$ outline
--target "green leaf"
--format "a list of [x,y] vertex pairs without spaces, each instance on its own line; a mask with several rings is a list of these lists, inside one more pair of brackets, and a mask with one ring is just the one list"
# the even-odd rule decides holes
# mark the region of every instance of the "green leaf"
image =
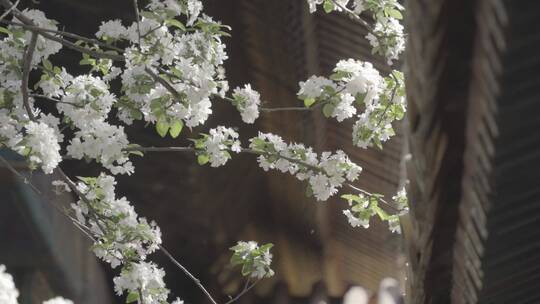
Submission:
[[244,261],[239,255],[235,254],[233,254],[232,258],[231,256],[230,264],[233,266],[240,265],[244,263]]
[[334,106],[331,104],[325,104],[322,111],[325,117],[327,118],[331,117],[334,111]]
[[165,24],[170,26],[175,27],[182,30],[182,31],[186,31],[186,28],[183,23],[175,19],[167,19],[165,22]]
[[3,27],[0,27],[0,33],[4,33],[8,35],[12,34],[11,31],[10,32],[7,28]]
[[252,268],[250,264],[247,263],[243,265],[241,272],[243,276],[247,276],[248,275],[252,272]]
[[157,133],[162,137],[165,137],[170,127],[169,123],[164,119],[159,119],[156,124],[156,129]]
[[181,132],[183,127],[183,122],[180,120],[176,120],[172,125],[169,130],[169,132],[172,138],[177,138]]
[[313,191],[312,187],[309,185],[307,185],[305,193],[306,197],[313,197],[314,194]]
[[160,20],[161,18],[160,16],[155,13],[148,11],[142,11],[141,13],[140,11],[140,15],[146,18],[147,18],[155,20]]
[[387,11],[387,12],[389,16],[400,20],[401,19],[403,19],[403,17],[400,11],[396,9],[391,9]]
[[306,108],[308,108],[312,106],[316,101],[316,99],[314,98],[307,98],[305,99],[304,100],[304,104]]
[[206,154],[200,154],[199,156],[198,154],[197,160],[199,165],[204,165],[209,162],[209,156]]
[[127,297],[126,299],[126,303],[131,303],[137,301],[139,298],[139,294],[136,292],[130,292]]
[[275,245],[271,243],[268,243],[263,245],[258,249],[262,252],[269,250]]
[[334,3],[330,0],[325,0],[324,5],[323,3],[323,8],[326,13],[328,13],[332,12],[335,8]]
[[345,194],[340,197],[350,202],[354,201],[359,202],[360,200],[358,196],[353,194]]
[[51,62],[47,59],[44,59],[43,61],[43,65],[47,70],[51,71],[53,70],[53,66]]

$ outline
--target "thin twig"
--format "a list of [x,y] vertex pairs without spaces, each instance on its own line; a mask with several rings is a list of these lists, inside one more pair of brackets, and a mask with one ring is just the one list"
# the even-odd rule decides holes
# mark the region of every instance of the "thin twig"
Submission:
[[376,126],[376,128],[380,127],[380,125],[382,122],[386,113],[390,106],[393,102],[393,100],[395,96],[398,86],[397,80],[395,85],[392,91],[391,97],[388,104],[385,108]]
[[299,107],[284,107],[278,108],[280,107],[274,108],[269,108],[261,107],[260,110],[262,112],[268,112],[287,111],[312,111],[313,108]]
[[30,42],[25,53],[23,57],[23,73],[22,77],[21,90],[22,94],[23,104],[28,114],[29,118],[33,121],[36,119],[33,112],[29,102],[29,95],[28,88],[29,76],[31,68],[31,65],[37,41],[38,35],[37,33],[33,32],[31,36]]
[[140,18],[138,4],[137,0],[133,0],[134,11],[135,13],[136,22],[138,38],[138,48],[140,51],[141,47],[141,41],[140,22]]
[[159,83],[165,87],[177,100],[181,99],[180,95],[172,85],[166,80],[152,71],[149,67],[145,67],[145,72],[151,76],[151,77],[154,81]]
[[202,290],[203,292],[213,304],[217,304],[217,303],[213,298],[211,295],[201,283],[199,279],[197,278],[192,274],[180,263],[162,246],[160,244],[160,249],[166,256],[168,258],[180,269],[193,281],[194,281],[198,288]]
[[69,105],[74,106],[72,107],[84,108],[84,106],[70,102],[67,102],[57,99],[44,95],[40,94],[30,94],[29,96],[31,97],[44,99],[47,100],[57,103]]
[[110,48],[111,49],[122,53],[124,50],[109,44],[100,41],[96,39],[86,37],[76,34],[68,32],[62,31],[43,28],[36,26],[11,21],[3,20],[1,23],[9,24],[14,26],[18,26],[28,30],[51,33],[61,36],[67,37],[98,45],[104,47]]
[[2,21],[12,10],[16,8],[20,1],[21,0],[18,0],[0,16],[0,21]]
[[396,211],[401,211],[393,205],[382,198],[371,193],[363,189],[357,187],[349,183],[346,183],[347,186],[352,189],[359,192],[364,194],[370,197],[376,197],[377,199],[378,200],[386,205]]
[[[230,304],[236,301],[241,297],[255,286],[260,280],[256,280],[258,281],[252,282],[254,283],[248,286],[246,283],[246,285],[242,291],[233,298],[226,302],[225,304]],[[246,282],[249,283],[249,280]]]
[[[120,55],[101,52],[96,51],[86,48],[80,46],[76,44],[47,32],[40,28],[35,25],[31,19],[25,16],[22,12],[15,8],[12,12],[13,15],[25,25],[33,26],[35,29],[29,29],[30,31],[38,33],[44,37],[50,40],[60,43],[66,47],[89,55],[98,58],[105,58],[117,61],[125,61],[124,57]],[[0,5],[7,9],[14,5],[8,0],[0,0]]]
[[353,11],[345,6],[341,4],[337,1],[335,0],[331,0],[334,4],[344,11],[351,17],[366,27],[368,30],[373,31],[373,29],[371,25],[366,21],[364,20],[358,15]]
[[193,147],[132,147],[125,150],[128,151],[132,151],[151,152],[193,152],[197,150]]

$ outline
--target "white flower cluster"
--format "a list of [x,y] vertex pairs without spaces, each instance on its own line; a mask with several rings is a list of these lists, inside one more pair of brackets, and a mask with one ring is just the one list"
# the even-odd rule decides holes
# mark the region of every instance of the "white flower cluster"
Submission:
[[236,245],[230,248],[233,252],[231,259],[231,263],[233,266],[240,265],[242,266],[242,275],[251,277],[257,279],[267,278],[274,275],[274,271],[270,268],[272,260],[272,255],[269,250],[274,246],[271,243],[260,246],[256,242],[252,241],[247,242],[239,241]]
[[[60,43],[50,40],[38,35],[36,46],[32,62],[32,65],[35,65],[43,60],[47,58],[51,55],[55,54],[61,50],[62,46]],[[49,30],[53,30],[54,31],[58,30],[57,23],[55,20],[51,20],[46,18],[45,14],[41,11],[33,9],[26,9],[22,12],[27,18],[31,19],[35,26]],[[29,42],[32,34],[30,31],[24,31],[24,38],[25,44]],[[20,23],[21,22],[17,19],[15,17],[13,21]]]
[[46,174],[50,174],[57,167],[61,160],[60,151],[57,134],[53,128],[43,122],[36,122],[30,121],[25,126],[26,137],[21,141],[15,149],[15,150],[27,157],[31,165],[39,165]]
[[74,302],[68,299],[66,299],[62,297],[57,297],[53,298],[42,303],[45,304],[74,304]]
[[301,144],[291,144],[287,145],[279,136],[267,133],[259,133],[259,136],[250,139],[250,148],[255,152],[259,154],[258,161],[260,166],[266,171],[270,169],[276,169],[282,172],[287,172],[294,175],[298,180],[308,180],[308,192],[312,192],[318,201],[325,201],[331,196],[337,193],[338,189],[347,181],[353,181],[357,179],[363,168],[351,162],[344,152],[339,150],[334,154],[327,152],[323,152],[319,159],[312,149]]
[[9,304],[18,304],[17,299],[19,295],[19,292],[16,287],[14,283],[13,278],[8,272],[7,274],[5,265],[0,265],[0,303]]
[[238,138],[239,136],[237,132],[232,129],[220,126],[216,128],[210,129],[209,134],[202,134],[201,138],[194,140],[195,143],[196,153],[198,157],[198,164],[203,165],[209,162],[212,167],[218,167],[224,165],[231,157],[229,150],[237,153],[241,151],[241,144]]
[[[141,261],[140,262],[132,263],[122,269],[121,274],[113,279],[114,283],[114,288],[117,294],[121,296],[124,292],[128,292],[128,302],[132,299],[139,299],[140,303],[159,304],[166,303],[169,291],[165,286],[164,280],[165,272],[153,263]],[[142,296],[142,299],[140,299],[139,291]]]
[[250,84],[246,84],[243,88],[235,88],[233,95],[233,105],[237,108],[241,115],[243,122],[251,124],[259,117],[259,106],[261,102],[259,93],[251,88]]
[[[110,21],[103,24],[97,34],[99,38],[109,37],[126,40],[132,45],[123,52],[127,63],[121,77],[123,90],[125,94],[118,106],[120,119],[129,124],[135,119],[143,119],[149,122],[161,121],[171,124],[181,120],[188,128],[203,124],[212,112],[210,99],[212,95],[224,95],[228,88],[222,65],[227,58],[224,45],[221,41],[222,30],[224,26],[205,15],[199,16],[203,4],[199,1],[169,1],[151,1],[147,11],[141,12],[142,18],[137,25],[136,21],[127,29],[118,21]],[[188,28],[174,17],[184,14],[188,19]]]
[[353,127],[353,131],[352,136],[354,144],[359,147],[365,148],[374,144],[381,149],[383,143],[395,135],[392,123],[403,118],[406,111],[405,92],[402,73],[393,70],[391,76],[385,78],[382,90],[375,102],[365,103],[365,111],[358,116],[359,118]]
[[96,241],[92,248],[95,254],[114,268],[120,265],[128,263],[133,260],[144,260],[148,254],[158,249],[161,242],[161,232],[154,222],[148,223],[146,219],[138,217],[133,207],[125,197],[119,199],[115,198],[115,178],[101,173],[97,178],[84,178],[77,184],[78,190],[84,196],[87,201],[80,199],[77,203],[72,205],[79,223],[88,227]]
[[[165,272],[153,263],[145,262],[147,255],[158,249],[161,243],[161,231],[154,222],[149,223],[146,219],[139,217],[130,203],[125,197],[115,199],[115,186],[116,182],[113,177],[102,174],[96,178],[80,178],[77,188],[84,199],[80,199],[76,204],[72,204],[79,225],[85,227],[95,240],[93,250],[96,256],[108,263],[114,268],[121,265],[122,269],[120,275],[114,278],[115,290],[119,296],[127,292],[127,302],[135,302],[142,295],[144,303],[155,304],[166,303],[169,291],[165,286],[163,279]],[[179,299],[172,303],[182,303]]]
[[[18,300],[19,292],[16,287],[13,278],[11,274],[7,273],[5,265],[0,265],[0,303],[5,304],[18,304]],[[73,301],[66,299],[62,297],[57,297],[43,302],[43,304],[74,304]]]
[[40,116],[39,121],[29,121],[22,126],[24,130],[24,135],[21,131],[21,124],[9,116],[7,109],[0,109],[0,146],[4,145],[9,148],[26,157],[31,168],[41,167],[44,173],[50,174],[57,167],[61,160],[59,140],[60,142],[64,137],[59,133],[57,125],[58,121],[55,117],[47,115]]
[[378,19],[375,25],[373,32],[367,34],[366,38],[375,51],[387,58],[387,62],[390,66],[394,60],[398,60],[400,55],[405,48],[404,28],[398,20],[394,18],[385,18],[383,19]]
[[116,100],[115,96],[109,92],[108,86],[101,78],[89,75],[83,75],[74,78],[63,70],[58,69],[53,75],[44,74],[39,84],[45,95],[60,98],[60,102],[56,104],[59,113],[63,114],[70,125],[77,129],[67,148],[68,155],[76,159],[94,159],[115,174],[130,174],[135,170],[128,158],[128,154],[125,150],[129,143],[123,127],[109,124],[106,120]]
[[347,194],[342,196],[342,198],[346,199],[350,207],[342,212],[347,218],[351,227],[357,227],[361,226],[365,228],[369,228],[370,220],[372,216],[376,215],[383,221],[389,222],[388,223],[390,231],[394,233],[401,233],[400,216],[407,214],[409,210],[405,188],[401,188],[395,196],[392,197],[393,201],[391,207],[395,214],[388,214],[384,209],[379,206],[380,201],[387,205],[388,203],[382,199],[383,195],[377,194],[361,194],[357,195],[353,194]]
[[[34,109],[34,100],[29,98],[28,103],[31,113],[37,120],[30,122],[30,117],[25,108],[21,89],[22,81],[21,67],[23,55],[30,41],[31,33],[11,24],[6,30],[7,36],[0,40],[0,98],[0,146],[5,146],[26,157],[31,168],[39,167],[46,173],[52,173],[61,160],[60,151],[60,143],[63,139],[58,129],[59,120],[50,115],[45,115]],[[35,68],[41,61],[46,60],[49,56],[58,52],[62,48],[59,43],[39,37],[37,41],[36,47],[30,69]],[[53,30],[57,29],[55,21],[47,19],[41,11],[35,10],[26,10],[22,12],[37,26]]]
[[358,120],[353,128],[353,143],[357,146],[365,148],[374,144],[378,146],[395,134],[391,123],[402,118],[406,110],[404,97],[405,93],[402,74],[394,70],[389,77],[382,77],[370,62],[364,62],[352,59],[338,61],[330,78],[318,76],[313,76],[304,82],[300,82],[298,96],[303,101],[306,107],[321,106],[323,114],[327,117],[333,117],[340,122],[357,114],[357,107],[363,110],[358,116]]
[[[405,40],[404,29],[399,20],[403,18],[401,12],[405,8],[396,0],[307,0],[311,14],[316,11],[318,5],[323,4],[324,10],[328,13],[332,11],[341,11],[345,8],[351,13],[358,16],[365,11],[369,11],[375,20],[375,24],[371,32],[366,35],[366,38],[370,43],[373,48],[373,52],[384,56],[387,60],[390,66],[394,60],[399,59],[399,56],[403,51],[405,47]],[[350,3],[352,7],[352,10],[347,7]]]
[[[29,44],[31,39],[31,32],[15,25],[9,25],[5,31],[8,35],[0,40],[0,81],[0,107],[9,109],[11,117],[20,122],[28,121],[29,116],[23,105],[22,90],[21,92],[22,78],[21,67],[26,48]],[[61,49],[61,45],[38,35],[36,46],[30,66],[31,69],[36,68],[39,63],[57,52]],[[49,30],[57,30],[56,21],[47,19],[41,11],[35,10],[24,10],[23,13],[36,25]],[[33,112],[33,102],[32,98],[29,102]],[[11,21],[18,23],[21,22],[15,18]]]

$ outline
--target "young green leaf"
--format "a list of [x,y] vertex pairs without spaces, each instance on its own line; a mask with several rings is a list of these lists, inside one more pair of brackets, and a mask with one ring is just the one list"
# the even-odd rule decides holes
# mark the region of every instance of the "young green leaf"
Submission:
[[181,132],[183,127],[183,122],[180,120],[176,120],[171,126],[169,130],[169,132],[172,138],[177,138]]
[[126,304],[135,302],[136,301],[139,299],[139,294],[136,292],[130,292],[127,297],[126,300]]
[[316,99],[314,98],[307,98],[305,99],[304,100],[304,104],[306,108],[308,108],[312,106],[316,101]]
[[325,0],[324,5],[323,3],[323,8],[326,13],[328,13],[332,12],[335,8],[334,3],[330,0]]
[[206,154],[200,154],[199,156],[198,154],[197,160],[199,165],[204,165],[209,162],[209,156]]
[[165,120],[163,119],[161,119],[157,121],[156,126],[156,130],[158,134],[162,137],[165,137],[170,127],[169,123]]

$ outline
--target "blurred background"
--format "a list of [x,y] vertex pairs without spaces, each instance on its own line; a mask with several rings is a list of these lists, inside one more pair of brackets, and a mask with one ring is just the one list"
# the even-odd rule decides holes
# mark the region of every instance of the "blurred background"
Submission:
[[[243,288],[244,281],[238,270],[229,268],[230,248],[238,239],[273,243],[275,277],[258,284],[254,290],[240,299],[238,303],[343,303],[343,297],[351,287],[362,286],[352,289],[347,304],[363,303],[362,297],[375,297],[382,279],[389,277],[396,279],[387,282],[397,297],[402,293],[405,277],[405,259],[401,236],[390,233],[385,223],[374,220],[369,229],[351,228],[341,211],[347,204],[337,198],[322,204],[305,197],[303,184],[290,176],[260,169],[253,155],[237,155],[224,168],[213,168],[197,165],[194,155],[173,153],[148,154],[143,158],[134,158],[135,175],[118,177],[118,195],[128,197],[140,215],[157,222],[163,233],[163,245],[205,285],[220,302],[224,302]],[[302,106],[296,95],[299,82],[314,74],[328,75],[338,60],[349,58],[373,61],[382,73],[389,71],[380,58],[372,57],[364,28],[344,15],[318,13],[309,15],[306,0],[208,0],[203,1],[208,15],[232,27],[232,37],[226,40],[229,57],[226,67],[231,88],[249,83],[260,92],[266,107]],[[68,208],[74,197],[56,195],[49,190],[52,177],[33,172],[30,179],[39,185],[42,196],[35,195],[24,183],[5,168],[1,168],[0,243],[0,260],[15,277],[21,293],[21,303],[37,303],[54,295],[61,295],[72,299],[77,303],[122,303],[112,292],[112,279],[118,272],[97,261],[89,250],[89,243],[76,228],[47,204],[47,199]],[[236,110],[227,101],[215,100],[213,107],[214,113],[205,126],[191,131],[186,128],[177,140],[159,138],[153,128],[138,124],[128,130],[130,140],[145,146],[180,146],[190,144],[186,139],[217,125],[236,126],[245,142],[259,130],[279,134],[287,141],[302,142],[320,152],[342,149],[364,169],[358,185],[369,191],[382,193],[390,197],[397,191],[400,172],[400,161],[404,152],[400,124],[397,135],[381,150],[353,148],[351,141],[352,122],[338,123],[324,118],[322,113],[301,111],[265,113],[253,127],[243,124]],[[131,1],[42,0],[38,2],[22,1],[18,8],[38,8],[60,23],[64,30],[92,37],[101,21],[119,18],[130,24],[134,19]],[[208,303],[198,288],[160,252],[149,257],[166,270],[166,282],[173,295],[181,297],[187,303]],[[98,165],[66,160],[62,166],[70,176],[88,176],[100,174]],[[79,71],[80,54],[68,50],[52,58],[55,64],[66,66],[71,73]],[[24,170],[24,163],[13,160],[18,168]]]
[[[155,146],[185,145],[193,133],[221,124],[238,127],[244,141],[258,129],[282,135],[287,141],[304,142],[319,152],[341,148],[365,169],[357,185],[370,191],[393,195],[406,167],[411,214],[402,220],[403,237],[390,234],[386,226],[375,219],[369,229],[351,229],[341,212],[344,202],[332,201],[322,204],[305,198],[302,184],[289,176],[274,172],[264,173],[251,155],[239,155],[220,169],[198,166],[192,154],[150,154],[135,160],[136,174],[119,178],[119,192],[133,202],[138,213],[158,222],[162,229],[164,245],[213,292],[222,304],[242,287],[238,270],[228,268],[229,249],[238,239],[274,243],[276,276],[242,298],[239,303],[314,304],[330,303],[363,304],[366,297],[376,304],[381,290],[405,292],[406,303],[441,304],[451,303],[512,304],[540,304],[540,186],[540,111],[539,0],[407,0],[406,7],[407,50],[403,60],[407,89],[408,119],[382,151],[356,149],[350,145],[351,126],[324,119],[320,113],[286,112],[263,114],[254,127],[243,125],[233,106],[218,100],[214,102],[214,114],[203,129],[184,130],[179,140],[159,140],[152,129],[137,124],[128,135],[134,142]],[[326,75],[340,58],[354,58],[373,61],[381,71],[386,71],[380,60],[371,56],[363,28],[340,14],[309,14],[304,0],[204,0],[207,13],[233,28],[228,44],[227,73],[233,87],[250,82],[269,107],[300,105],[295,95],[298,82],[314,74]],[[36,303],[57,294],[74,299],[78,303],[121,303],[113,294],[111,279],[116,273],[100,264],[88,250],[89,244],[74,227],[47,205],[47,199],[67,207],[74,197],[56,197],[48,190],[52,177],[33,173],[30,179],[40,187],[43,195],[37,196],[3,166],[0,170],[0,260],[15,277],[24,303]],[[39,3],[22,0],[20,7],[38,7],[71,31],[91,37],[103,19],[133,20],[131,1],[43,0]],[[208,303],[197,288],[159,252],[150,257],[167,270],[167,285],[188,303]],[[67,161],[62,165],[71,176],[99,174],[96,165]],[[67,52],[53,60],[77,73],[78,54]],[[408,146],[412,161],[400,162]],[[14,166],[24,171],[24,164],[12,158]]]

